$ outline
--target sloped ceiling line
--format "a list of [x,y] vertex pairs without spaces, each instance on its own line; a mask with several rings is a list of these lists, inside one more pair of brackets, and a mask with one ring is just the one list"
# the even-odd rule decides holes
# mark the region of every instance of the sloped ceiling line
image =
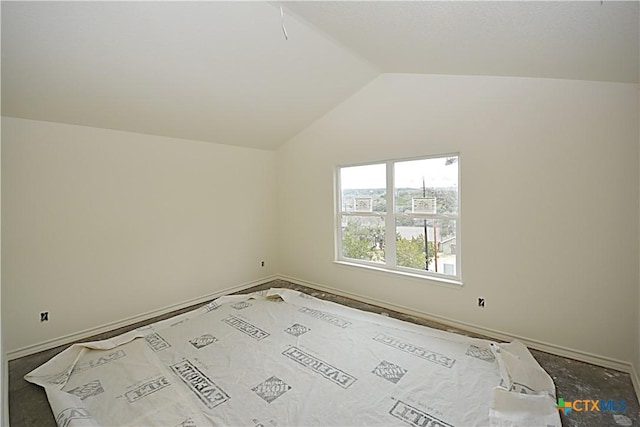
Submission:
[[382,73],[407,73],[505,76],[639,83],[639,2],[601,2],[583,1],[551,2],[403,2],[177,2],[2,2],[2,113],[8,116],[113,129],[273,150]]

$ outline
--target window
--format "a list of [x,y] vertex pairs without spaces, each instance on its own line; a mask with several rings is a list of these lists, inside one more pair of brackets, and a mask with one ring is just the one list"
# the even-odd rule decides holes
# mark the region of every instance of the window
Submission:
[[364,165],[338,167],[337,176],[337,261],[377,267],[392,271],[460,281],[460,266],[459,155],[442,156],[407,160],[395,160]]

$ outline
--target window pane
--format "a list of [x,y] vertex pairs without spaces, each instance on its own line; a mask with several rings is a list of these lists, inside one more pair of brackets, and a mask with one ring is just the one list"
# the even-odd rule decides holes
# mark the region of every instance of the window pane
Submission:
[[362,217],[347,216],[342,218],[342,239],[343,257],[348,258],[384,263],[384,249],[385,243],[384,222],[383,218],[370,216]]
[[340,181],[342,194],[342,212],[386,212],[386,164],[375,164],[370,165],[340,168]]
[[396,213],[412,213],[453,214],[458,215],[458,156],[398,162],[395,163],[395,179]]
[[[396,247],[397,265],[403,267],[429,271],[454,276],[456,275],[456,220],[432,220],[403,218],[396,221]],[[429,255],[427,260],[425,256],[427,246]],[[425,240],[425,228],[427,237]]]

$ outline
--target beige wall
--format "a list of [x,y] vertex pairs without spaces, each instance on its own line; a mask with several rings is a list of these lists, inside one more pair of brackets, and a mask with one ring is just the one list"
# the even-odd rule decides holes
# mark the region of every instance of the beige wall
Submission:
[[[2,118],[2,311],[7,352],[187,301],[277,273],[275,253],[276,227],[275,152],[85,127],[9,118]],[[39,322],[39,311],[50,311],[50,321],[44,325]],[[260,268],[260,260],[266,260],[266,267]]]
[[[638,301],[638,305],[637,316],[638,330],[635,337],[636,351],[637,352],[635,360],[635,375],[636,375],[634,384],[639,401],[640,399],[640,335],[640,283],[639,281]],[[637,91],[638,97],[638,102],[640,105],[640,84]],[[640,249],[638,252],[639,266],[640,269]],[[640,121],[638,124],[638,132],[640,135]],[[640,23],[640,16],[639,18],[639,25]],[[640,222],[640,215],[639,220]],[[640,146],[640,140],[639,143]]]
[[[385,302],[481,327],[631,364],[638,356],[638,208],[639,188],[638,85],[542,79],[384,74],[278,149],[279,258],[282,274]],[[438,286],[431,282],[334,264],[334,200],[333,173],[336,165],[452,152],[460,152],[462,219],[462,288]],[[486,309],[475,307],[478,296],[486,297]]]
[[[639,165],[638,85],[538,79],[384,74],[284,145],[277,153],[154,136],[10,118],[2,118],[2,311],[5,351],[11,351],[213,293],[226,288],[280,273],[435,315],[611,359],[640,364]],[[435,286],[432,282],[340,266],[333,263],[333,170],[339,164],[453,152],[461,154],[463,288]],[[40,325],[38,312],[50,310],[51,322]],[[475,307],[478,295],[488,300],[484,311]]]
[[[6,353],[4,343],[4,326],[5,322],[3,322],[4,315],[2,312],[2,279],[1,281],[2,274],[1,261],[0,263],[0,365],[0,384],[1,390],[0,405],[0,421],[5,425],[9,426],[8,403],[8,362],[6,358]],[[0,148],[0,188],[1,186],[1,150]],[[1,222],[1,195],[0,191],[0,224]],[[0,260],[2,259],[1,252],[1,244],[0,247]],[[0,242],[2,231],[0,226],[0,228]]]

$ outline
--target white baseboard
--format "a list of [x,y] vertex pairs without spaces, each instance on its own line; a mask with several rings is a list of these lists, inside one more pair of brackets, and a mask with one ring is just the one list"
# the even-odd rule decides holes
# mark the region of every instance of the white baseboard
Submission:
[[124,319],[88,329],[14,350],[6,353],[7,360],[12,360],[50,349],[61,345],[65,345],[71,343],[99,334],[130,325],[194,305],[206,302],[219,297],[225,295],[255,286],[263,284],[278,278],[279,277],[274,275],[253,281],[234,286],[192,299]]
[[590,353],[536,340],[488,328],[454,320],[446,317],[419,311],[404,306],[386,302],[355,293],[345,291],[331,287],[284,275],[277,276],[283,280],[350,298],[406,314],[437,322],[444,325],[479,334],[495,340],[510,341],[516,339],[524,343],[527,347],[564,357],[616,370],[630,374],[637,395],[640,401],[640,384],[636,371],[631,363]]

